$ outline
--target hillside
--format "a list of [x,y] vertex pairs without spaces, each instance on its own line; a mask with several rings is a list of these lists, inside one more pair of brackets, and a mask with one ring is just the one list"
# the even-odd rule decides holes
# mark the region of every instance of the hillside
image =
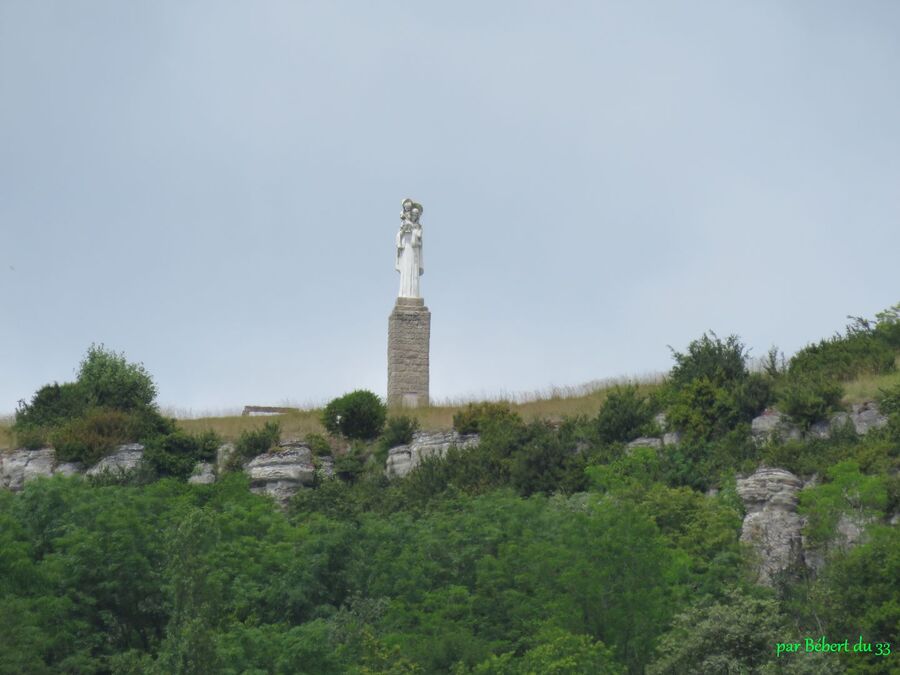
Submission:
[[476,674],[895,673],[900,619],[900,305],[781,360],[776,353],[752,371],[741,339],[704,334],[673,355],[673,366],[662,382],[617,385],[517,402],[478,402],[390,412],[371,392],[352,392],[319,409],[276,416],[168,420],[155,406],[155,383],[141,367],[97,346],[90,348],[74,382],[43,386],[17,415],[15,440],[36,449],[0,455],[0,476],[10,490],[0,490],[0,611],[7,641],[0,655],[1,673],[435,673]]

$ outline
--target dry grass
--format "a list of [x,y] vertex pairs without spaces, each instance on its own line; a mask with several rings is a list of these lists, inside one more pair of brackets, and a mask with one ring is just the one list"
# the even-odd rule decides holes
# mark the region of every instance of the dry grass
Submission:
[[4,418],[0,417],[0,449],[9,448],[12,446],[12,434],[10,427],[12,420],[11,418]]
[[847,405],[877,398],[880,389],[886,389],[890,387],[900,385],[900,355],[895,362],[897,368],[895,372],[882,375],[864,375],[851,382],[844,383],[844,395],[843,402]]
[[[577,415],[596,415],[609,391],[617,385],[634,384],[643,391],[648,392],[658,387],[661,380],[657,375],[631,380],[624,379],[594,382],[575,387],[555,388],[544,391],[504,396],[469,398],[438,402],[434,405],[422,408],[391,410],[390,414],[406,414],[416,418],[423,430],[451,429],[454,414],[472,402],[486,400],[505,401],[527,421],[537,418],[556,420]],[[189,432],[212,430],[227,440],[234,440],[245,430],[257,429],[271,419],[281,424],[282,438],[297,437],[301,438],[310,433],[325,433],[319,420],[322,409],[309,409],[281,415],[259,416],[220,416],[191,419],[179,419],[178,425]]]

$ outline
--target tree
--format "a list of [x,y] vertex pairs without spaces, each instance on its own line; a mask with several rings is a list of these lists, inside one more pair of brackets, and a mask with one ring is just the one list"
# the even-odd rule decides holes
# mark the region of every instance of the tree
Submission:
[[377,395],[367,390],[357,390],[335,399],[326,405],[322,415],[322,423],[331,434],[340,434],[350,439],[369,440],[376,438],[380,434],[385,423],[387,411],[386,406]]

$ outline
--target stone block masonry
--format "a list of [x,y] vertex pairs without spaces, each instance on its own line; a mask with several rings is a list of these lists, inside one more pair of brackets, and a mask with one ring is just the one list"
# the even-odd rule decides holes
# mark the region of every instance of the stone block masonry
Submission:
[[430,323],[431,315],[422,298],[409,298],[399,297],[389,319],[388,352],[388,405],[408,407],[428,406],[429,401],[429,369]]

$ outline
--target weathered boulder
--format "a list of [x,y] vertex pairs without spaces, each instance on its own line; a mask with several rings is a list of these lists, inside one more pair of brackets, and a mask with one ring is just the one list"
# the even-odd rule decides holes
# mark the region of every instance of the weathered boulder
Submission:
[[21,490],[26,482],[41,476],[48,477],[54,474],[55,452],[51,447],[35,450],[29,450],[23,449],[0,455],[0,487],[15,491]]
[[761,444],[774,439],[782,441],[793,440],[799,440],[802,435],[799,427],[793,424],[787,416],[772,408],[767,408],[762,414],[751,421],[751,436],[755,442]]
[[194,468],[192,474],[188,479],[188,482],[192,484],[210,484],[216,481],[215,465],[209,462],[198,462]]
[[244,471],[250,477],[251,491],[260,494],[267,494],[283,507],[299,489],[312,486],[315,481],[316,470],[312,460],[312,454],[310,448],[295,442],[281,446],[278,450],[257,456],[244,466]]
[[216,457],[216,468],[219,473],[222,473],[225,469],[228,462],[232,457],[236,450],[235,445],[231,442],[222,444],[217,450]]
[[853,404],[850,418],[858,434],[862,435],[867,433],[871,430],[881,428],[888,424],[888,419],[886,415],[881,414],[876,403],[870,401],[859,404]]
[[806,565],[816,573],[820,572],[825,565],[829,556],[836,551],[846,551],[861,543],[864,537],[866,526],[872,522],[872,518],[861,518],[857,516],[844,513],[840,517],[835,527],[834,536],[825,544],[813,544],[807,537],[803,537],[804,557]]
[[778,574],[799,563],[804,563],[802,533],[803,521],[796,511],[799,492],[803,485],[798,477],[783,469],[761,467],[749,477],[737,480],[737,492],[743,502],[746,512],[742,528],[741,541],[750,544],[758,555],[757,577],[760,584],[771,585]]
[[671,430],[673,431],[668,431],[663,434],[662,441],[664,446],[673,446],[677,445],[681,442],[682,438],[682,433],[676,430]]
[[660,438],[652,437],[640,437],[626,444],[626,454],[629,454],[632,449],[643,447],[657,449],[662,448],[664,442]]
[[334,465],[334,458],[331,456],[320,456],[313,459],[317,475],[320,479],[333,479],[335,474]]
[[456,430],[439,432],[415,432],[412,442],[407,445],[398,446],[389,450],[385,472],[388,477],[403,477],[419,465],[424,458],[434,456],[443,457],[450,447],[466,448],[477,446],[480,440],[479,434],[461,435]]
[[124,475],[138,468],[143,458],[144,445],[133,443],[119,446],[114,452],[101,459],[99,462],[87,470],[86,474],[89,476],[94,476],[105,473],[110,473],[116,475]]

